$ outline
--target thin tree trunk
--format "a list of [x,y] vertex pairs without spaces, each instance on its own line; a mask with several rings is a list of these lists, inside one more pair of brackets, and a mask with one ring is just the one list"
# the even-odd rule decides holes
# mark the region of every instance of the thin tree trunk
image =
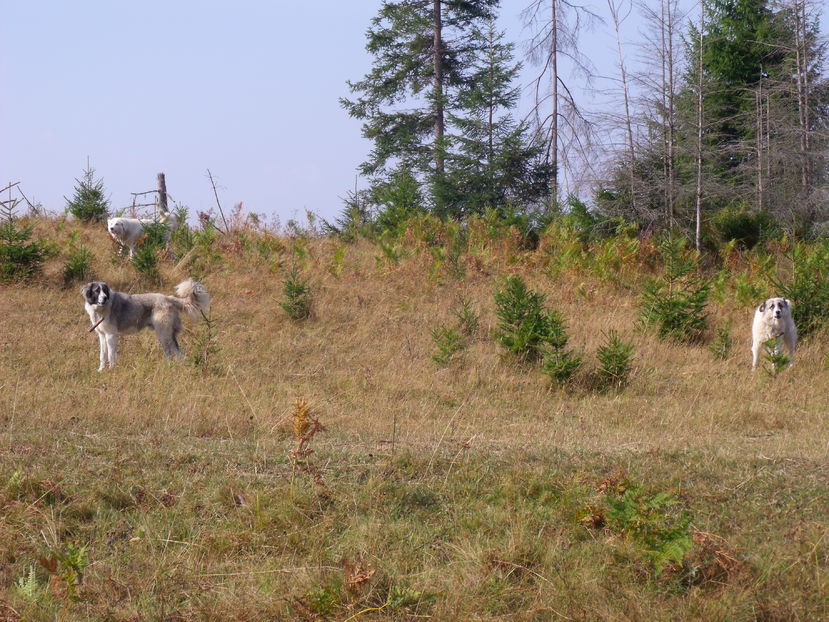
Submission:
[[629,171],[631,206],[633,213],[636,213],[635,174],[635,155],[633,134],[629,100],[629,91],[626,70],[622,52],[619,28],[620,24],[617,7],[614,5],[613,0],[608,0],[608,5],[613,20],[616,38],[616,43],[623,94],[627,140],[627,144],[629,160],[628,165]]
[[553,205],[557,205],[559,188],[558,179],[558,115],[558,78],[557,63],[558,33],[557,6],[558,0],[551,0],[551,87],[552,107],[550,147],[552,171],[551,184],[551,200]]
[[704,100],[703,95],[704,73],[703,53],[705,25],[704,20],[705,15],[704,2],[700,2],[700,15],[698,61],[697,90],[697,127],[696,150],[696,177],[695,200],[695,248],[701,251],[702,196],[702,176],[703,142]]
[[761,79],[755,94],[756,104],[756,131],[757,165],[757,207],[758,211],[764,210],[764,181],[763,170],[764,130],[764,104]]
[[442,27],[441,0],[433,0],[433,15],[434,49],[433,53],[434,73],[435,124],[434,126],[435,142],[434,156],[435,162],[435,170],[438,175],[444,173],[444,149],[443,142],[445,127],[444,119],[443,72],[443,52]]
[[669,224],[675,227],[675,209],[674,202],[675,194],[674,190],[675,180],[674,162],[676,157],[674,153],[675,143],[674,63],[673,53],[674,16],[672,13],[671,0],[665,0],[666,14],[667,42],[666,53],[668,81],[667,86],[667,109],[666,113],[667,127],[667,181]]

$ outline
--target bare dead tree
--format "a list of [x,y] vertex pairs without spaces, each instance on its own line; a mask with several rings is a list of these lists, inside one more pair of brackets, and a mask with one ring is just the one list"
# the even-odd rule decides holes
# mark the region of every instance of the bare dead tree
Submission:
[[695,248],[701,251],[702,207],[702,194],[703,181],[702,176],[703,154],[704,95],[703,91],[704,83],[704,47],[705,25],[705,2],[700,1],[700,10],[698,50],[696,105],[696,150],[695,157],[696,163],[695,198]]
[[632,7],[628,5],[623,16],[619,14],[626,0],[607,0],[609,10],[615,33],[619,72],[624,105],[624,123],[626,134],[626,144],[628,155],[628,161],[627,165],[629,174],[630,186],[631,207],[634,213],[636,212],[635,153],[633,127],[631,116],[630,91],[628,82],[624,56],[622,50],[620,31],[620,26],[629,15]]
[[[585,154],[590,145],[594,128],[561,75],[561,58],[567,59],[575,74],[580,75],[588,84],[594,72],[588,59],[578,52],[578,38],[581,30],[602,19],[585,6],[562,0],[534,0],[522,14],[525,25],[533,33],[528,44],[527,54],[531,61],[540,67],[540,71],[534,81],[535,99],[531,114],[535,119],[538,134],[542,136],[548,145],[547,156],[552,168],[550,195],[552,204],[557,204],[562,178],[570,173],[568,163],[574,159],[575,154]],[[550,112],[544,115],[542,109],[549,105]],[[585,164],[589,164],[589,158],[584,157]],[[544,88],[544,84],[548,84],[549,92]]]
[[652,70],[654,62],[660,79],[655,83],[645,74],[641,74],[643,83],[647,85],[650,91],[651,108],[661,135],[662,149],[663,198],[667,223],[671,227],[676,225],[675,201],[677,192],[675,167],[676,161],[676,101],[677,86],[675,78],[676,70],[680,60],[679,47],[677,40],[684,17],[678,7],[678,0],[660,0],[659,8],[655,10],[643,2],[639,3],[640,10],[649,27],[644,50],[646,65]]
[[223,211],[221,205],[218,195],[216,185],[213,177],[209,169],[207,169],[207,173],[212,187],[217,204],[224,226],[224,231],[229,232],[230,230],[226,219]]

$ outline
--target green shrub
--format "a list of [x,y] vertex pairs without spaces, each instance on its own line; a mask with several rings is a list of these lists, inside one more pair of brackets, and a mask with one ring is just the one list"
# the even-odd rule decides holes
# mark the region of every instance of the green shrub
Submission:
[[94,169],[88,165],[84,173],[83,179],[77,179],[73,197],[67,203],[67,211],[77,219],[83,222],[101,222],[107,219],[109,211],[109,202],[105,195],[103,181],[94,179]]
[[47,242],[40,240],[30,241],[32,234],[32,227],[19,228],[17,219],[14,214],[14,209],[20,200],[11,199],[0,202],[0,251],[0,282],[24,281],[40,273],[44,262],[54,251]]
[[824,240],[811,244],[797,243],[793,248],[791,277],[786,281],[778,280],[774,283],[780,295],[792,301],[791,313],[797,327],[798,334],[803,337],[826,328],[829,317],[829,240]]
[[452,313],[456,317],[458,324],[458,329],[462,335],[469,337],[474,336],[478,331],[480,320],[478,315],[469,299],[462,299],[457,306],[452,309]]
[[94,256],[91,250],[84,246],[78,246],[77,242],[78,232],[73,232],[70,238],[66,261],[63,268],[63,276],[64,286],[67,286],[76,281],[88,280],[91,274],[92,261]]
[[679,342],[692,343],[702,341],[707,325],[707,315],[705,311],[710,290],[710,283],[694,274],[697,267],[697,257],[685,249],[685,238],[675,234],[669,234],[659,242],[659,251],[665,263],[662,279],[652,278],[646,284],[642,299],[641,321],[647,325],[655,325],[660,339],[668,339]]
[[611,330],[605,334],[606,343],[598,348],[596,355],[600,365],[598,373],[601,388],[622,388],[627,384],[632,364],[633,345],[622,341],[617,331]]
[[721,245],[733,242],[744,248],[751,249],[764,240],[779,233],[779,227],[773,216],[768,211],[750,212],[744,204],[723,208],[711,217],[709,224],[711,231],[716,242]]
[[307,319],[311,316],[312,298],[312,291],[308,280],[300,277],[298,269],[294,266],[288,273],[283,283],[283,288],[284,300],[278,304],[285,311],[292,320],[298,321]]

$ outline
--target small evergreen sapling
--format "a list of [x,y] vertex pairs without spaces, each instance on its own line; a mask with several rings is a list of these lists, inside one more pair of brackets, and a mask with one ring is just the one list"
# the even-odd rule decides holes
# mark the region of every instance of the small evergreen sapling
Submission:
[[617,331],[610,330],[605,335],[606,343],[598,348],[596,355],[600,365],[598,375],[602,388],[622,388],[627,384],[632,364],[633,345],[622,341]]
[[312,291],[308,280],[301,277],[297,268],[293,267],[287,274],[283,283],[283,288],[284,300],[279,303],[280,307],[285,311],[292,320],[299,321],[307,319],[311,316],[312,298]]
[[77,219],[83,222],[101,222],[107,219],[109,211],[109,202],[105,196],[103,180],[95,180],[94,176],[95,170],[88,164],[84,172],[83,179],[77,179],[73,197],[67,203],[67,211]]

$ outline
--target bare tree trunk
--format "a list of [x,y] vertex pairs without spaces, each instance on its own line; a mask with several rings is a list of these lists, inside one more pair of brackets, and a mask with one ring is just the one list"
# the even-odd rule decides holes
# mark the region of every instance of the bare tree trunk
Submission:
[[758,85],[758,89],[755,93],[756,107],[756,130],[757,182],[756,193],[757,191],[757,207],[758,211],[764,210],[764,170],[763,166],[764,160],[765,134],[764,111],[764,103],[761,79]]
[[620,36],[620,20],[618,11],[618,7],[614,4],[613,0],[608,0],[608,5],[614,25],[621,82],[622,86],[625,116],[625,123],[627,138],[627,145],[629,161],[628,163],[630,186],[631,208],[634,214],[636,212],[635,170],[635,155],[634,142],[630,109],[630,98],[625,65],[622,50]]
[[808,151],[809,147],[808,83],[808,65],[806,55],[807,50],[806,37],[806,21],[805,0],[792,0],[792,11],[795,21],[795,50],[798,105],[798,116],[800,128],[800,137],[801,182],[804,195],[808,192],[810,183]]
[[672,12],[671,0],[662,0],[662,31],[663,53],[663,92],[665,131],[665,186],[668,221],[670,227],[675,226],[674,187],[674,171],[675,121],[674,98],[674,49],[673,45],[674,25],[674,16]]
[[701,251],[702,196],[702,177],[703,143],[704,101],[703,95],[704,71],[703,54],[704,50],[705,14],[704,2],[700,2],[700,14],[698,60],[697,91],[697,126],[696,149],[696,177],[695,200],[695,248]]
[[444,172],[444,150],[443,142],[445,127],[444,117],[443,72],[443,52],[442,27],[441,0],[433,0],[433,24],[434,42],[433,46],[435,117],[434,133],[435,137],[435,149],[434,153],[435,163],[435,171],[439,175]]
[[558,8],[558,0],[551,0],[551,84],[552,107],[550,149],[552,170],[551,185],[551,201],[553,205],[558,205],[558,176],[559,172],[558,168],[558,105],[559,101],[558,92]]
[[159,211],[163,214],[168,212],[168,200],[165,175],[163,172],[157,174],[158,192],[158,199]]

